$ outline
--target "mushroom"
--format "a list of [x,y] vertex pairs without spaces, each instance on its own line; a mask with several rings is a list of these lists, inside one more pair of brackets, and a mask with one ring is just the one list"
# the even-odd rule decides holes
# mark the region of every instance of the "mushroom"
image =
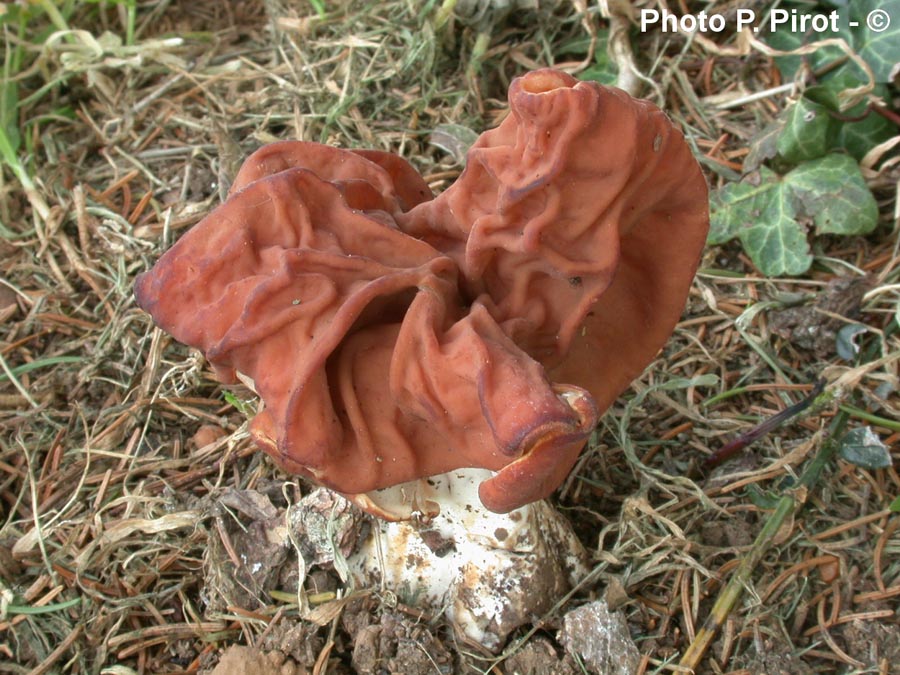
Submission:
[[[542,501],[565,480],[601,413],[654,357],[680,317],[708,228],[706,183],[682,136],[659,109],[625,94],[548,69],[514,79],[509,94],[511,114],[498,127],[483,134],[468,154],[466,170],[437,198],[411,166],[398,156],[376,151],[351,151],[305,142],[278,142],[252,154],[240,170],[227,200],[186,234],[136,283],[135,298],[161,328],[203,352],[225,383],[241,379],[258,391],[263,406],[250,424],[251,436],[282,468],[335,490],[382,519],[352,564],[359,577],[428,596],[468,638],[496,648],[509,631],[545,609],[583,570],[583,553],[565,521]],[[505,605],[482,588],[486,579],[515,598]],[[543,575],[551,579],[544,594],[520,584]],[[442,562],[450,566],[438,589],[426,589]]]

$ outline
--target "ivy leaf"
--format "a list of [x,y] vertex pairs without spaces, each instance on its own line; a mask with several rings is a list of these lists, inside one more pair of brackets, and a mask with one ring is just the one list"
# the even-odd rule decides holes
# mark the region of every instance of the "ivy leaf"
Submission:
[[[788,163],[797,163],[823,156],[831,150],[844,150],[858,160],[878,144],[889,139],[895,132],[895,127],[884,117],[869,109],[869,101],[864,101],[841,113],[839,97],[840,92],[859,85],[859,80],[843,67],[837,76],[826,79],[823,84],[808,88],[801,99],[787,107],[776,119],[750,140],[748,153],[744,160],[745,172],[755,170],[765,161],[778,155]],[[875,85],[872,95],[883,100],[890,100],[890,93],[886,85]]]
[[878,212],[877,202],[868,188],[855,160],[847,155],[834,153],[818,160],[802,164],[784,177],[794,196],[800,203],[804,214],[814,219],[817,232],[823,234],[857,235],[870,233],[877,226]]
[[747,172],[756,171],[765,161],[774,157],[777,153],[777,142],[783,131],[785,122],[782,118],[777,118],[749,140],[749,151],[743,162],[743,170]]
[[873,469],[886,468],[892,466],[892,460],[891,455],[887,447],[873,431],[867,426],[853,429],[846,433],[840,442],[838,452],[843,459],[857,466],[867,469]]
[[766,276],[793,275],[800,274],[808,269],[812,261],[805,230],[797,221],[797,214],[783,178],[763,166],[760,172],[760,181],[758,185],[742,182],[727,185],[715,195],[711,204],[711,226],[709,244],[721,243],[737,236],[755,264]]
[[869,233],[877,224],[877,204],[866,186],[856,161],[846,155],[830,154],[825,157],[802,163],[782,177],[764,166],[757,175],[739,183],[728,184],[712,195],[709,244],[718,244],[737,237],[756,266],[767,276],[798,275],[809,269],[812,260],[804,222],[810,218],[819,233],[854,234]]
[[770,183],[774,174],[764,166],[755,177],[747,177],[744,181],[728,183],[710,195],[710,228],[707,243],[711,245],[722,244],[738,236],[743,227],[760,217],[761,210],[768,199],[767,193],[771,188]]
[[[857,0],[849,4],[849,10],[839,10],[838,31],[804,33],[786,30],[784,25],[766,36],[767,44],[782,51],[792,51],[806,43],[832,38],[843,38],[848,44],[872,69],[876,82],[883,83],[890,82],[892,69],[900,62],[900,7],[895,0]],[[821,71],[827,64],[836,63],[845,58],[845,54],[838,48],[830,46],[821,48],[805,56],[782,56],[774,58],[785,80],[793,80],[805,60],[812,72]],[[830,77],[840,72],[851,72],[858,85],[866,81],[865,75],[859,67],[849,62],[824,78]],[[821,13],[805,7],[794,7],[798,16]],[[867,21],[871,15],[877,17],[873,20],[874,30]],[[881,25],[886,25],[885,30],[876,30]]]
[[825,107],[831,111],[840,112],[840,104],[839,93],[845,89],[852,87],[857,86],[858,82],[854,79],[850,78],[846,74],[838,78],[829,78],[822,84],[809,87],[803,92],[803,96]]
[[[843,149],[859,161],[867,152],[880,143],[889,139],[895,132],[895,127],[884,117],[871,110],[868,101],[864,101],[840,114],[846,121],[837,124],[838,129],[831,149]],[[845,68],[841,68],[838,73],[824,81],[822,85],[807,89],[804,95],[824,105],[832,111],[839,112],[838,94],[842,91],[859,85],[861,81]],[[886,101],[891,100],[890,92],[885,84],[877,84],[872,92],[873,96]]]
[[[837,31],[829,31],[807,35],[802,32],[787,30],[787,26],[782,26],[766,35],[765,40],[770,46],[781,51],[790,52],[811,41],[817,41],[832,38],[843,38],[851,45],[853,40],[848,23],[845,12],[842,12]],[[826,65],[846,58],[845,54],[839,47],[830,46],[820,48],[809,54],[801,56],[779,56],[774,59],[785,81],[790,81],[795,78],[801,66],[806,63],[810,71],[817,72]],[[822,13],[813,11],[807,8],[791,8],[796,12],[798,17]]]
[[[900,61],[900,7],[896,0],[859,0],[852,5],[851,18],[859,25],[852,29],[854,37],[852,45],[859,55],[872,69],[876,82],[883,83],[890,82],[892,71]],[[869,26],[867,21],[874,18],[880,18],[880,23],[874,26],[887,25],[886,29],[878,31]]]
[[[871,112],[861,120],[845,123],[841,125],[835,140],[835,147],[846,151],[857,160],[861,160],[867,152],[880,143],[889,139],[894,134],[894,127],[888,120],[873,112]],[[853,115],[852,109],[846,114]]]
[[772,192],[767,208],[763,209],[762,218],[745,229],[740,236],[744,248],[763,273],[768,276],[799,275],[809,269],[812,260],[805,230],[797,221],[795,212],[791,209],[784,188],[776,188]]
[[776,142],[777,153],[786,161],[792,164],[821,157],[828,152],[834,139],[837,124],[826,107],[804,96],[784,110],[785,125]]

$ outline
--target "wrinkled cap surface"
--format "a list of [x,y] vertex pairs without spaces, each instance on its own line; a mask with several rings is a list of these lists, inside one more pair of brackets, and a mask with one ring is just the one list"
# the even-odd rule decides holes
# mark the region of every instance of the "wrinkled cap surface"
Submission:
[[311,143],[283,142],[262,148],[245,160],[227,201],[188,232],[136,284],[137,303],[178,340],[202,350],[223,380],[250,379],[265,405],[250,424],[253,438],[282,467],[349,495],[360,495],[464,467],[487,468],[497,473],[480,485],[480,498],[489,509],[504,512],[549,495],[569,473],[601,413],[656,354],[680,317],[708,228],[706,183],[682,136],[658,109],[620,92],[543,69],[514,80],[509,95],[511,114],[500,126],[483,134],[469,152],[466,171],[437,198],[406,160],[380,151],[348,151]]

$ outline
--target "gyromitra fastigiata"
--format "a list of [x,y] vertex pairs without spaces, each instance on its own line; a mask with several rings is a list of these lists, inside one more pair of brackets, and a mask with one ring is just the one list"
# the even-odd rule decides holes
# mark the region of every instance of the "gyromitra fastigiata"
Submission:
[[708,227],[705,182],[682,137],[660,111],[621,92],[544,69],[515,80],[510,89],[511,115],[496,129],[484,133],[469,153],[467,168],[457,181],[435,200],[418,174],[403,160],[387,153],[346,151],[313,143],[281,142],[261,149],[245,162],[226,201],[173,246],[136,284],[137,302],[180,341],[200,348],[226,382],[240,372],[251,379],[267,407],[253,420],[253,437],[286,471],[303,474],[345,494],[359,494],[462,467],[483,467],[499,472],[481,486],[481,498],[491,510],[506,511],[548,495],[568,473],[601,411],[654,356],[679,317]]
[[478,493],[490,511],[507,512],[550,495],[570,471],[601,413],[654,356],[670,334],[682,310],[708,228],[706,183],[682,136],[658,108],[622,93],[551,70],[539,70],[514,80],[509,90],[510,115],[496,128],[483,134],[468,153],[466,169],[453,185],[436,198],[416,171],[400,157],[377,151],[348,151],[312,143],[284,142],[264,147],[245,160],[227,201],[187,233],[136,283],[136,299],[158,325],[183,342],[201,349],[224,382],[240,376],[255,388],[265,405],[250,424],[253,438],[285,471],[305,475],[389,519],[438,512],[438,500],[421,479],[465,468],[489,469]]

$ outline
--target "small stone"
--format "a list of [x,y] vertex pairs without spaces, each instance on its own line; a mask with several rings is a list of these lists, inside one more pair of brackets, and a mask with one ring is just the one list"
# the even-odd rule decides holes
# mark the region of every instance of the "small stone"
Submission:
[[563,627],[559,635],[559,639],[573,657],[579,658],[591,672],[606,675],[630,675],[636,671],[640,660],[640,654],[630,635],[623,615],[618,612],[611,612],[605,601],[595,601],[568,612],[563,619]]

